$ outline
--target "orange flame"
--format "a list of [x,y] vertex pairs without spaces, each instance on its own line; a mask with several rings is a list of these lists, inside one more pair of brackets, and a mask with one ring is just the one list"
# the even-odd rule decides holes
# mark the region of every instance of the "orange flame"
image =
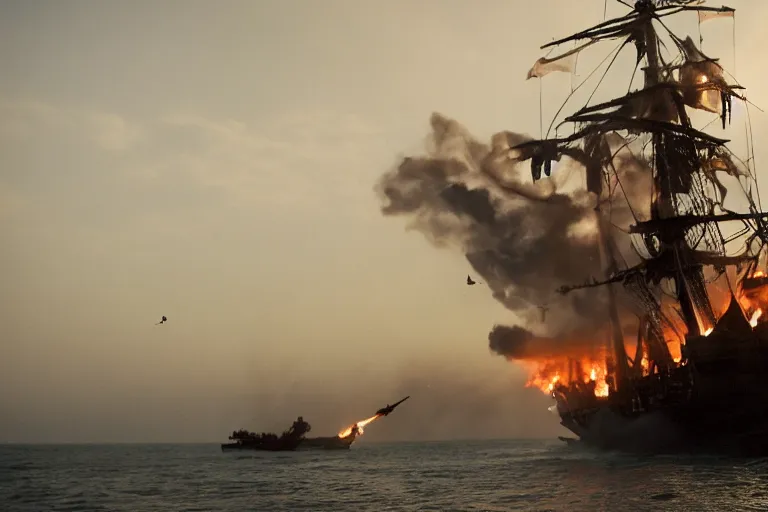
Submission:
[[[760,323],[764,322],[763,309],[768,307],[768,284],[751,282],[749,288],[744,289],[744,285],[747,280],[765,279],[766,275],[765,271],[756,271],[750,275],[745,277],[738,290],[734,290],[734,295],[745,316],[749,319],[750,324],[754,329]],[[723,294],[719,309],[715,307],[715,315],[717,319],[724,314],[729,306],[731,299],[730,290],[727,294]],[[703,336],[709,336],[714,331],[715,325],[711,325],[701,318],[698,318]]]
[[[589,356],[582,354],[565,354],[561,356],[551,356],[552,352],[545,356],[522,359],[509,358],[526,367],[530,377],[524,386],[539,389],[550,396],[559,386],[572,387],[581,387],[585,385],[587,390],[592,389],[596,397],[608,396],[609,388],[606,382],[607,371],[604,353],[599,350]],[[768,283],[753,283],[746,290],[742,287],[734,291],[736,298],[751,326],[755,328],[761,323],[768,321],[768,315],[764,315],[763,311],[768,309]],[[675,329],[665,328],[663,337],[674,362],[679,364],[682,359],[681,338],[685,331],[684,326],[677,325]],[[730,287],[728,292],[722,295],[722,302],[715,296],[713,302],[716,318],[720,318],[726,311],[731,301]],[[647,354],[643,353],[637,369],[643,376],[653,371]],[[702,336],[709,336],[714,330],[715,326],[699,317]],[[764,279],[768,274],[763,271],[756,271],[746,279]],[[625,342],[628,354],[634,353],[636,341],[627,339]]]
[[358,434],[363,434],[364,432],[363,428],[380,417],[378,414],[363,420],[359,421],[343,430],[338,433],[338,438],[345,438],[351,434],[356,425],[358,429]]
[[[741,289],[738,297],[738,301],[745,313],[749,315],[749,323],[753,328],[757,327],[759,321],[763,316],[763,309],[768,303],[768,287],[764,284],[748,290]],[[756,279],[765,278],[766,274],[762,271],[755,271],[748,279]]]
[[579,382],[590,385],[594,382],[594,395],[599,396],[608,396],[608,386],[605,381],[606,371],[605,363],[586,358],[572,362],[567,358],[560,358],[534,362],[528,361],[524,363],[529,368],[531,375],[525,387],[535,387],[547,394],[551,394],[557,385],[563,385],[567,386]]

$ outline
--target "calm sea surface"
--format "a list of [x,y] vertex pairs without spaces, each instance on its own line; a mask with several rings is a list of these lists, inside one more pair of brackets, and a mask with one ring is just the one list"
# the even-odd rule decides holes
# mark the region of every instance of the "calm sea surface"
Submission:
[[372,444],[363,439],[346,452],[222,453],[218,445],[118,445],[0,446],[0,511],[28,511],[294,511],[547,511],[725,511],[768,510],[768,461],[713,458],[640,457],[593,453],[545,441],[487,441],[426,443]]

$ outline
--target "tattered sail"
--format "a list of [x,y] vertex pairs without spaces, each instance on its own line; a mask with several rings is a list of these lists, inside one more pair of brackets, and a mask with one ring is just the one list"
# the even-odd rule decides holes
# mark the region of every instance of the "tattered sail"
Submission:
[[552,58],[541,58],[537,60],[527,74],[527,79],[538,77],[542,77],[552,72],[558,71],[570,73],[574,73],[579,52],[597,41],[591,41],[563,54]]
[[727,17],[733,18],[735,11],[731,9],[719,11],[699,11],[698,14],[699,23],[702,23],[706,21],[711,20],[716,18]]

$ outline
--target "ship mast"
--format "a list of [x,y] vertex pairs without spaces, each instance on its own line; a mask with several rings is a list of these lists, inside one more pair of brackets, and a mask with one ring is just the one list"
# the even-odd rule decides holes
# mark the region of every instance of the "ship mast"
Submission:
[[[701,334],[699,323],[696,317],[695,309],[689,294],[686,279],[694,280],[703,287],[703,277],[700,267],[692,268],[686,276],[680,263],[687,248],[684,239],[672,236],[665,238],[662,234],[661,245],[666,251],[671,251],[671,255],[678,264],[673,280],[677,294],[677,298],[689,336],[696,336]],[[667,149],[663,142],[664,132],[654,131],[652,135],[653,154],[656,155],[656,181],[658,185],[658,195],[652,205],[651,212],[652,219],[673,217],[677,214],[674,195],[670,185],[672,180],[665,153]],[[648,65],[645,71],[645,89],[652,87],[661,82],[658,47],[658,39],[653,24],[653,12],[656,8],[650,1],[639,8],[643,8],[645,45]],[[689,126],[687,116],[681,115],[681,121]],[[711,311],[711,305],[707,302],[706,307]]]

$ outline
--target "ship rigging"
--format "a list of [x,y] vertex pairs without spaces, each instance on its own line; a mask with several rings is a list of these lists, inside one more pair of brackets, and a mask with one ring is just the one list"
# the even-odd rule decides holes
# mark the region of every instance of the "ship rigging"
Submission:
[[[755,443],[757,437],[768,432],[768,414],[752,404],[765,402],[762,394],[768,391],[768,324],[760,324],[768,284],[758,268],[768,239],[768,213],[761,210],[753,157],[740,160],[728,147],[728,140],[704,132],[716,120],[723,131],[731,124],[734,104],[741,103],[748,122],[749,104],[743,88],[716,58],[709,57],[688,37],[679,37],[666,24],[675,15],[698,15],[699,23],[718,17],[733,18],[735,10],[729,7],[709,7],[696,0],[638,0],[629,13],[544,45],[542,49],[578,44],[575,48],[537,60],[527,77],[540,79],[552,71],[573,72],[580,51],[606,40],[620,40],[603,78],[625,47],[635,47],[635,72],[642,71],[642,85],[633,92],[576,110],[555,127],[553,120],[544,137],[513,146],[517,160],[530,162],[533,181],[552,176],[563,157],[575,162],[585,170],[586,190],[596,196],[595,214],[603,273],[588,283],[567,283],[558,290],[565,294],[584,288],[605,288],[610,328],[605,374],[606,396],[597,396],[594,376],[586,383],[557,376],[549,385],[563,424],[588,444],[620,449],[638,445],[638,434],[629,434],[635,421],[650,414],[658,415],[677,433],[674,443],[645,447],[656,451],[674,447],[735,448],[752,453],[768,451],[768,442]],[[643,204],[626,195],[616,163],[630,160],[644,167],[651,177],[652,191]],[[621,323],[617,292],[629,295],[640,324],[632,356],[628,353]],[[616,194],[623,194],[635,221],[626,232],[617,232],[611,220],[611,204]],[[739,185],[746,211],[735,211],[724,204],[728,189],[721,181],[723,174]],[[711,284],[725,279],[729,294],[725,309],[712,302]],[[616,236],[630,236],[636,264],[629,265],[617,248]],[[696,129],[692,119],[704,113],[716,116],[704,128]],[[682,348],[676,358],[667,345],[674,337]],[[751,130],[747,129],[747,153],[753,153]],[[574,127],[571,135],[557,136],[566,124]],[[729,234],[725,224],[742,226]]]

